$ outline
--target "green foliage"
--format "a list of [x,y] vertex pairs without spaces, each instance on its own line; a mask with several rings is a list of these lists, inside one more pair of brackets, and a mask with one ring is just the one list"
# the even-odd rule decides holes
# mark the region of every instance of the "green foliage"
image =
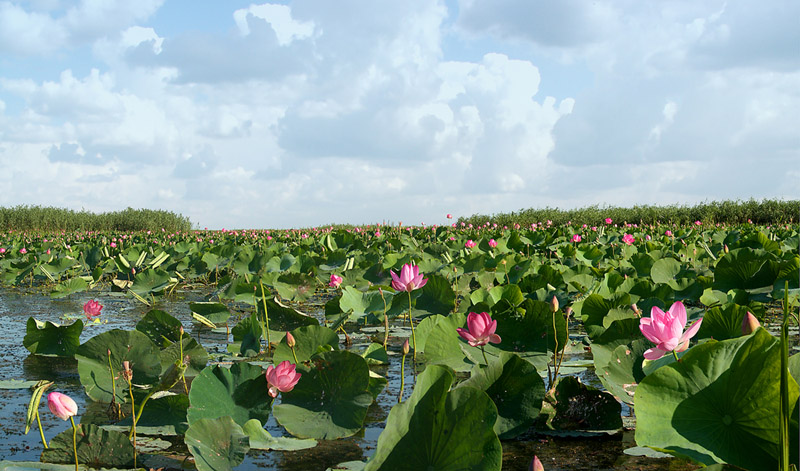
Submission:
[[169,232],[191,230],[192,225],[188,218],[165,210],[134,209],[130,208],[120,211],[97,214],[85,210],[77,211],[61,208],[22,205],[14,207],[0,207],[0,230],[35,231],[106,231],[110,230],[123,231],[164,230]]

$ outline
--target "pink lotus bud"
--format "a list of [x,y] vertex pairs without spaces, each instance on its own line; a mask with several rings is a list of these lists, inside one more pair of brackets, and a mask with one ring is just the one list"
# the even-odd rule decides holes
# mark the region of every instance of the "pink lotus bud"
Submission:
[[743,335],[747,335],[751,334],[760,327],[760,324],[756,317],[748,311],[744,318],[741,326],[741,330]]
[[402,349],[403,355],[407,355],[409,353],[410,349],[409,342],[407,338],[403,344]]
[[286,335],[287,344],[290,348],[294,348],[296,344],[295,338],[293,336],[290,332],[287,332]]
[[446,216],[447,219],[451,219],[453,218],[452,214],[449,214],[449,212]]
[[475,247],[476,245],[476,243],[472,240],[470,239],[465,242],[465,247],[470,249]]
[[538,457],[539,456],[534,456],[534,457],[529,466],[529,471],[544,471],[544,468],[541,462]]
[[559,302],[556,296],[553,296],[552,300],[551,301],[551,309],[553,312],[557,312],[559,308]]
[[729,248],[726,243],[724,246],[724,253],[729,253]]
[[338,288],[341,284],[343,282],[343,278],[334,274],[331,274],[329,282],[329,286],[333,288]]
[[63,420],[65,420],[77,414],[77,406],[73,399],[64,394],[56,392],[51,392],[48,396],[48,407],[52,413]]
[[498,244],[497,243],[494,239],[490,239],[488,243],[489,246],[493,248],[497,247]]
[[501,337],[495,333],[497,326],[497,321],[492,319],[490,315],[485,312],[479,313],[469,312],[467,319],[467,329],[461,328],[456,329],[459,335],[463,338],[468,341],[469,345],[475,347],[485,345],[489,343],[501,343]]

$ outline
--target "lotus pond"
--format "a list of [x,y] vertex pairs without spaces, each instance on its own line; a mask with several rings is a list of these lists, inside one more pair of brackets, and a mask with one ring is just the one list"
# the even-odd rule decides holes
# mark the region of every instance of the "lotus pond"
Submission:
[[[797,460],[797,406],[800,359],[797,355],[798,233],[796,226],[637,226],[610,222],[600,227],[392,227],[296,231],[197,231],[185,233],[10,233],[0,236],[0,314],[3,320],[0,418],[0,453],[4,469],[73,469],[76,454],[81,467],[193,469],[527,469],[536,454],[548,469],[695,469],[704,465],[771,470]],[[76,404],[57,401],[63,393]]]

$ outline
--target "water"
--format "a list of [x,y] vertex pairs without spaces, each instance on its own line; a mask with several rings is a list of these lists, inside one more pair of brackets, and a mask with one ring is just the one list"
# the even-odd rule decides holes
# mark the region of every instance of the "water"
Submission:
[[[150,308],[116,293],[81,293],[65,299],[53,300],[46,292],[0,289],[0,318],[3,328],[0,332],[0,379],[45,380],[56,382],[52,389],[67,394],[77,401],[80,416],[87,411],[86,397],[77,374],[76,361],[30,355],[22,343],[28,317],[32,316],[41,321],[65,322],[64,315],[78,315],[82,313],[82,306],[88,299],[96,299],[104,306],[101,324],[88,323],[81,336],[81,343],[102,332],[116,328],[132,329]],[[526,470],[533,456],[538,455],[548,471],[561,469],[656,470],[686,470],[699,468],[680,460],[634,457],[623,454],[623,450],[635,445],[632,431],[596,438],[555,438],[530,433],[517,439],[503,442],[503,470]],[[345,461],[364,460],[373,454],[391,407],[396,404],[400,386],[400,345],[404,339],[390,337],[390,365],[371,368],[388,379],[388,386],[369,409],[364,428],[353,437],[332,441],[319,441],[318,447],[292,452],[252,450],[237,470],[323,470]],[[23,435],[27,405],[31,395],[28,389],[0,390],[0,458],[16,461],[39,461],[42,445],[35,427],[27,436]],[[187,289],[159,301],[156,308],[166,311],[180,320],[189,334],[196,338],[212,354],[225,351],[225,334],[215,334],[192,323],[188,302],[205,301],[209,291],[205,289]],[[187,451],[179,437],[164,437],[174,444],[166,453],[171,457],[150,462],[148,466],[179,469]],[[40,412],[45,435],[49,440],[70,426],[54,416],[42,405]],[[405,398],[410,395],[415,380],[410,357],[406,359]],[[271,417],[265,427],[274,437],[287,435],[282,427]],[[369,342],[367,336],[358,332],[351,332],[354,341],[353,350],[363,349]],[[591,372],[582,374],[582,382],[599,384]],[[319,303],[309,305],[319,315]],[[244,312],[247,305],[233,305]]]

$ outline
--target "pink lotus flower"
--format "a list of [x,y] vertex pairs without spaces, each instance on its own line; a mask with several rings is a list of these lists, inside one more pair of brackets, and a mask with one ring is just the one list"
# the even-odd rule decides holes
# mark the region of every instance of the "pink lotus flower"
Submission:
[[574,234],[572,238],[572,242],[578,243],[576,242],[581,242],[582,239],[580,235],[576,234]]
[[497,325],[497,321],[492,319],[490,315],[485,312],[479,313],[469,312],[467,319],[467,325],[468,329],[460,328],[457,329],[458,334],[463,338],[468,341],[469,345],[474,347],[481,346],[491,343],[501,343],[501,338],[495,333]]
[[629,234],[625,234],[622,239],[622,241],[628,245],[632,245],[635,241],[635,237],[633,235]]
[[51,392],[48,396],[48,407],[52,413],[63,420],[66,420],[77,414],[77,406],[74,400],[64,394],[57,392]]
[[671,230],[666,230],[665,233],[666,236],[671,237],[673,234]]
[[88,321],[100,315],[103,307],[100,303],[94,300],[89,300],[84,304],[83,309],[84,313]]
[[392,285],[393,288],[398,291],[405,291],[409,292],[422,287],[427,283],[428,279],[423,277],[419,272],[419,266],[408,264],[404,264],[401,270],[401,274],[399,276],[392,271],[390,271],[393,280]]
[[276,367],[272,365],[267,367],[266,376],[269,388],[268,392],[270,396],[274,398],[278,396],[278,391],[285,393],[291,391],[300,379],[301,375],[296,369],[296,365],[285,360]]
[[449,212],[446,216],[447,219],[451,219],[453,218],[452,214],[449,214]]
[[108,245],[112,248],[116,248],[117,246],[118,245],[114,242],[112,242]]
[[24,254],[28,253],[27,252],[27,249],[23,247],[19,251],[19,253]]
[[610,218],[606,218],[605,221],[606,224],[612,224],[613,220]]
[[494,239],[490,239],[488,243],[489,246],[493,248],[497,247],[498,244],[497,243]]
[[338,288],[341,284],[343,282],[343,278],[334,274],[331,274],[329,284],[330,287],[334,288]]
[[475,247],[476,245],[476,243],[472,240],[470,239],[465,242],[465,247],[470,249]]
[[2,254],[6,252],[6,249],[4,248],[0,248],[0,254]]
[[676,301],[666,313],[656,306],[652,306],[650,318],[645,317],[640,319],[640,330],[647,339],[656,344],[656,347],[644,351],[644,357],[649,360],[656,360],[671,351],[680,352],[688,348],[690,339],[697,333],[702,323],[702,319],[697,320],[684,332],[687,320],[686,308],[681,301]]

